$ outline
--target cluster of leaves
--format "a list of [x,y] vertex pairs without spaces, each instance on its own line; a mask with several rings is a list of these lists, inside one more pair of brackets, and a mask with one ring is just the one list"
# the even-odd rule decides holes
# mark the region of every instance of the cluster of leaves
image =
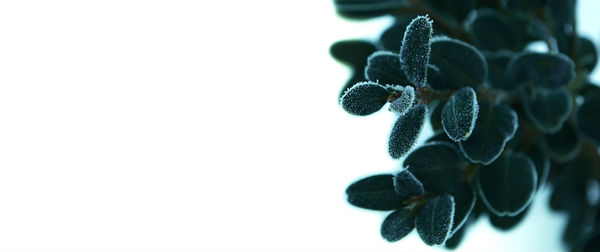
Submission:
[[[370,176],[355,181],[346,190],[348,203],[358,207],[391,212],[383,222],[380,232],[387,241],[398,241],[415,229],[426,244],[454,248],[461,242],[465,229],[480,216],[488,215],[493,226],[506,231],[513,228],[524,218],[536,193],[547,181],[552,190],[551,209],[567,212],[569,220],[563,239],[572,250],[600,250],[600,244],[600,185],[600,129],[600,88],[588,79],[597,62],[597,52],[592,41],[576,34],[575,0],[334,0],[338,15],[359,20],[390,14],[395,20],[394,24],[382,33],[379,41],[347,40],[336,42],[330,49],[333,57],[353,68],[353,75],[340,93],[340,106],[351,115],[367,116],[387,107],[397,118],[388,139],[388,154],[395,159],[404,158],[401,171]],[[421,146],[414,147],[427,121],[436,133]],[[538,41],[546,43],[549,52],[534,52],[526,49],[529,44]]]

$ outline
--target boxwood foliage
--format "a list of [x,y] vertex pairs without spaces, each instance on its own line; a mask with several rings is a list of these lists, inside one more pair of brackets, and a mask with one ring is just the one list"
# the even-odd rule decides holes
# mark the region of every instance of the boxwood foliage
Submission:
[[[492,225],[500,230],[513,230],[525,218],[537,191],[547,188],[552,191],[549,203],[551,209],[566,213],[568,221],[562,238],[571,251],[599,248],[600,204],[597,193],[600,182],[600,88],[588,78],[598,62],[597,50],[592,40],[578,35],[575,23],[575,0],[511,0],[493,1],[471,0],[333,0],[338,16],[360,20],[389,15],[395,20],[375,41],[347,39],[331,45],[331,56],[352,69],[352,75],[340,92],[339,105],[351,115],[366,116],[387,108],[395,122],[391,127],[387,144],[390,157],[401,162],[400,169],[387,174],[369,175],[352,183],[346,190],[347,201],[356,207],[389,212],[380,229],[381,237],[390,242],[399,241],[415,228],[425,244],[455,248],[469,239],[464,231],[481,216],[488,215]],[[434,133],[424,144],[417,146],[422,131],[428,120]],[[547,45],[547,51],[527,51],[528,45],[539,40]]]

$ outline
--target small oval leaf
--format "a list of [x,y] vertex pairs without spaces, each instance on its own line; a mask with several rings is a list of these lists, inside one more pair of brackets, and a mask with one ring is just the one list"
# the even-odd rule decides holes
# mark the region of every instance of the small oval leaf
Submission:
[[572,60],[565,55],[561,54],[542,53],[534,52],[527,52],[517,56],[508,64],[507,76],[509,80],[524,85],[530,84],[538,87],[553,88],[563,87],[569,84],[575,76],[575,66]]
[[492,105],[485,103],[480,103],[479,114],[475,126],[471,135],[467,140],[459,142],[459,146],[467,159],[474,163],[478,163],[486,165],[492,163],[503,151],[507,141],[513,137],[518,127],[518,118],[516,112],[506,105]]
[[487,77],[487,64],[481,53],[474,47],[462,41],[445,37],[433,37],[431,44],[431,49],[430,64],[434,65],[439,71],[438,76],[430,80],[431,87],[435,89],[458,89],[465,86],[475,87],[483,84]]
[[415,221],[415,217],[410,211],[406,210],[396,210],[387,216],[384,220],[382,224],[380,232],[383,238],[390,242],[395,242],[400,240],[407,235],[414,229]]
[[351,204],[358,207],[374,210],[393,210],[402,208],[403,206],[402,202],[408,198],[401,198],[396,192],[394,185],[394,176],[390,174],[381,174],[363,178],[351,184],[346,191],[347,197],[347,201]]
[[553,89],[541,88],[528,89],[524,92],[521,92],[524,100],[523,105],[526,114],[534,126],[544,133],[554,133],[561,129],[563,123],[567,120],[571,113],[573,106],[573,100],[569,91],[566,87]]
[[361,116],[369,115],[378,111],[387,103],[387,97],[391,94],[384,86],[371,82],[364,82],[356,85],[351,88],[340,98],[340,102],[343,109],[349,113],[354,115]]
[[446,142],[432,142],[427,143],[416,149],[408,155],[403,164],[422,184],[426,192],[441,193],[445,193],[453,191],[461,180],[461,167],[467,163],[455,146]]
[[525,209],[531,202],[536,191],[537,183],[537,173],[533,162],[529,157],[522,153],[518,152],[513,152],[499,158],[491,164],[480,168],[478,175],[477,185],[479,193],[484,203],[493,214],[500,216],[515,216]]
[[403,170],[398,173],[394,178],[394,187],[398,195],[402,198],[408,198],[424,194],[424,189],[423,185],[411,172],[407,170]]
[[426,244],[430,246],[435,245],[443,245],[450,235],[453,224],[453,219],[455,208],[454,200],[452,196],[446,194],[428,200],[420,210],[415,219],[415,225],[419,235],[424,242]]
[[389,110],[398,114],[401,115],[407,112],[412,106],[415,100],[415,92],[413,87],[411,86],[406,86],[402,91],[402,95],[397,99],[391,102],[390,105]]
[[442,111],[442,123],[444,130],[450,139],[456,142],[466,140],[471,134],[477,118],[479,108],[475,91],[470,87],[463,87],[454,93],[447,103],[445,105]]
[[407,26],[400,51],[400,58],[402,69],[413,85],[420,87],[426,85],[427,67],[429,63],[430,47],[430,40],[432,36],[432,22],[428,16],[418,16]]
[[399,55],[391,52],[383,51],[378,51],[369,56],[367,60],[367,65],[365,69],[365,75],[366,79],[375,82],[383,84],[407,85],[410,83],[406,78],[404,74],[400,67],[400,62]]
[[413,147],[421,133],[427,116],[427,107],[423,104],[419,104],[414,106],[406,113],[398,118],[392,129],[388,144],[388,150],[391,157],[395,159],[400,158],[410,151]]

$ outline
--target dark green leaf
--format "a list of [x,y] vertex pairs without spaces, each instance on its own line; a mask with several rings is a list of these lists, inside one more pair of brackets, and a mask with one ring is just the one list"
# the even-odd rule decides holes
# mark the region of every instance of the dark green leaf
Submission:
[[375,45],[367,41],[359,40],[342,40],[335,43],[331,45],[330,50],[330,54],[337,60],[346,64],[350,66],[363,66],[366,64],[365,59],[371,55],[376,49]]
[[442,123],[444,130],[450,139],[456,142],[466,140],[471,134],[477,118],[479,108],[475,91],[470,87],[463,87],[454,93],[447,103],[445,105],[442,111]]
[[393,210],[402,208],[403,206],[402,202],[408,198],[403,198],[396,193],[394,185],[394,176],[390,174],[384,174],[380,175],[376,175],[361,179],[351,184],[346,191],[348,203],[358,207],[375,210]]
[[379,83],[384,84],[407,85],[410,83],[406,78],[400,66],[400,60],[399,55],[391,52],[382,51],[378,51],[369,56],[367,65],[365,69],[365,76],[368,80]]
[[343,109],[349,113],[354,115],[363,116],[369,115],[378,111],[387,103],[387,98],[390,94],[384,86],[371,82],[363,82],[365,83],[360,83],[354,86],[350,89],[340,98],[340,102]]
[[390,242],[395,242],[400,240],[407,235],[414,229],[415,221],[415,216],[408,210],[396,210],[386,217],[382,224],[380,232],[383,238]]
[[561,54],[542,53],[534,52],[527,52],[517,56],[509,63],[507,73],[507,78],[512,81],[522,85],[533,85],[539,87],[552,88],[563,87],[569,84],[575,76],[573,61],[565,55]]
[[397,193],[401,198],[405,198],[407,199],[411,197],[420,195],[424,194],[424,190],[423,185],[411,172],[407,170],[403,170],[396,175],[394,179],[394,187]]
[[453,219],[453,223],[452,233],[456,232],[464,225],[472,211],[475,205],[477,198],[475,189],[470,184],[466,182],[461,182],[456,188],[452,194],[454,198],[455,204],[455,211]]
[[400,55],[401,67],[405,74],[414,86],[425,86],[427,79],[427,67],[429,63],[430,47],[430,42],[432,35],[432,21],[426,16],[419,16],[411,21],[411,23],[407,27],[403,39],[402,46],[400,50]]
[[501,230],[506,231],[510,230],[517,226],[524,218],[527,214],[529,210],[529,207],[528,207],[515,216],[497,216],[493,214],[489,215],[491,225]]
[[525,153],[532,159],[536,168],[536,173],[538,174],[538,178],[537,189],[538,189],[544,185],[547,179],[550,169],[550,159],[548,155],[542,147],[538,145],[536,145],[529,150]]
[[406,6],[405,0],[334,0],[335,8],[338,13],[343,17],[361,19],[376,17],[390,13],[394,10],[400,7]]
[[531,202],[536,191],[537,181],[537,175],[533,161],[523,153],[517,152],[513,152],[501,157],[491,164],[480,168],[479,170],[477,184],[480,195],[483,201],[491,212],[499,216],[515,216],[525,209]]
[[415,93],[414,88],[410,86],[406,86],[402,91],[402,95],[398,98],[395,100],[391,102],[389,109],[391,111],[401,115],[407,112],[412,106],[414,102],[415,98]]
[[412,152],[408,155],[403,164],[423,185],[426,192],[440,193],[444,193],[453,191],[461,180],[461,166],[466,164],[465,160],[455,146],[449,143],[443,142],[431,142],[423,145]]
[[555,161],[563,163],[568,161],[574,158],[578,154],[581,147],[581,142],[575,128],[569,123],[565,123],[561,129],[557,132],[552,134],[545,135],[545,144],[548,152]]
[[578,41],[577,52],[577,63],[578,67],[584,68],[591,72],[592,72],[597,63],[598,57],[596,48],[593,42],[587,38],[579,37],[577,43]]
[[474,87],[482,84],[487,78],[487,64],[481,53],[474,47],[464,42],[446,37],[433,37],[431,45],[431,49],[430,64],[436,67],[439,73],[439,77],[432,78],[429,82],[433,89],[458,89],[464,86],[469,86]]
[[428,139],[427,138],[426,143],[439,142],[444,142],[452,144],[456,146],[454,141],[453,141],[449,138],[445,132],[441,131],[436,133]]
[[417,215],[415,220],[415,224],[419,235],[426,245],[443,245],[448,238],[449,238],[453,223],[453,217],[455,209],[454,200],[452,196],[446,194],[428,200]]
[[580,131],[590,140],[597,146],[600,146],[600,118],[598,114],[600,110],[600,94],[594,94],[586,99],[577,112],[577,125]]
[[511,90],[517,87],[518,83],[510,81],[506,78],[506,73],[507,67],[512,57],[512,54],[506,51],[502,51],[486,55],[486,57],[489,73],[489,80],[488,84],[494,89],[507,90]]
[[506,105],[492,105],[485,103],[480,103],[479,114],[475,126],[471,135],[468,139],[459,143],[460,148],[468,159],[474,163],[480,163],[486,165],[491,163],[501,154],[504,149],[506,142],[511,139],[514,135],[518,126],[518,118],[516,112]]
[[476,45],[483,50],[493,51],[504,50],[518,51],[521,49],[520,40],[521,42],[520,34],[515,32],[515,25],[501,13],[492,9],[481,9],[477,11],[477,15],[474,21],[470,25],[470,30],[472,34]]
[[521,94],[524,100],[523,105],[525,113],[533,125],[541,131],[547,133],[554,133],[559,130],[570,115],[573,107],[573,101],[569,90],[564,87],[555,89],[539,88],[527,89]]
[[410,151],[419,137],[425,122],[427,114],[427,107],[423,104],[419,104],[414,106],[406,113],[398,118],[392,129],[388,144],[388,150],[391,157],[395,159],[400,158]]

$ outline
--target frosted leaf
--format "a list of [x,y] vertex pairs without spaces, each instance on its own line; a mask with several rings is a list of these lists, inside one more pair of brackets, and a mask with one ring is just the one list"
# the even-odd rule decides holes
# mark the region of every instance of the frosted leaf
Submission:
[[429,63],[430,47],[430,41],[433,32],[432,27],[432,22],[428,16],[418,16],[417,18],[413,19],[406,29],[400,51],[400,58],[402,69],[412,84],[419,87],[426,85],[427,79],[427,67]]
[[392,129],[388,144],[388,150],[391,157],[395,159],[400,158],[410,151],[416,142],[423,128],[427,114],[427,106],[423,104],[419,104],[414,106],[406,113],[398,118]]
[[464,87],[457,91],[456,91],[445,105],[442,111],[442,123],[444,130],[450,139],[456,142],[466,140],[471,134],[477,118],[479,108],[475,91],[470,87]]
[[365,78],[371,81],[384,84],[406,85],[410,83],[406,78],[404,73],[401,68],[400,59],[398,54],[386,51],[377,51],[370,55],[367,60],[367,65],[364,70]]
[[407,170],[403,170],[396,175],[394,179],[394,187],[396,191],[401,198],[407,198],[424,194],[425,190],[424,191],[423,185],[411,172]]
[[537,183],[537,173],[533,162],[529,157],[522,153],[518,152],[512,152],[498,159],[490,165],[479,168],[477,184],[478,190],[482,200],[491,212],[499,216],[515,216],[523,211],[531,202],[536,191]]
[[410,233],[414,229],[415,221],[414,215],[408,210],[396,210],[386,217],[382,224],[380,232],[383,238],[390,242],[398,241]]
[[435,245],[443,245],[450,235],[453,224],[453,218],[455,210],[455,205],[454,198],[447,194],[445,194],[428,200],[423,206],[415,219],[415,225],[419,235],[424,242],[426,244],[430,246]]
[[396,113],[400,115],[404,114],[413,105],[415,98],[415,92],[414,88],[410,86],[406,86],[402,92],[402,95],[397,99],[393,101],[390,105],[389,110]]
[[390,94],[385,87],[379,84],[371,82],[363,82],[355,85],[347,91],[344,94],[340,99],[340,103],[343,109],[349,113],[354,115],[363,116],[369,115],[378,111],[387,103],[387,99]]

